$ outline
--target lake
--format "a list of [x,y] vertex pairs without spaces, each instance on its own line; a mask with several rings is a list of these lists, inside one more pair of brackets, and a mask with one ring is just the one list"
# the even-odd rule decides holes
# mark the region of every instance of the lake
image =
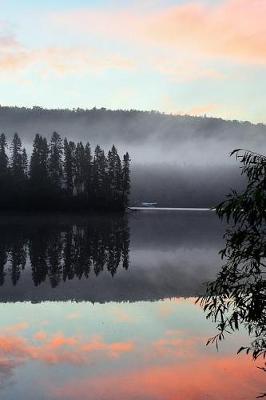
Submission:
[[63,216],[57,215],[0,217],[0,400],[56,400],[60,399],[79,400],[187,400],[220,399],[241,400],[254,398],[265,390],[265,377],[249,357],[235,354],[240,346],[250,343],[244,329],[222,342],[218,353],[214,346],[206,346],[207,339],[215,333],[215,325],[206,318],[201,308],[195,304],[195,298],[204,292],[205,282],[214,278],[221,264],[218,252],[223,246],[224,227],[212,211],[179,210],[155,211],[146,210],[121,216]]

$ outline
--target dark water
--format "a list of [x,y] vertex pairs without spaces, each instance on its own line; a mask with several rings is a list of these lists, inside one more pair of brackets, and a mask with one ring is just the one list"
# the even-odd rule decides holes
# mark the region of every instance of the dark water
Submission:
[[106,400],[126,399],[133,400],[231,399],[254,399],[264,388],[264,376],[246,356],[235,356],[238,347],[248,341],[244,331],[222,344],[219,354],[213,347],[205,347],[206,339],[215,333],[215,328],[210,321],[206,321],[202,310],[194,303],[195,297],[204,291],[204,282],[214,277],[220,265],[218,250],[223,246],[222,235],[224,229],[213,212],[151,212],[147,211],[119,217],[8,216],[0,219],[0,398],[6,400],[73,399]]

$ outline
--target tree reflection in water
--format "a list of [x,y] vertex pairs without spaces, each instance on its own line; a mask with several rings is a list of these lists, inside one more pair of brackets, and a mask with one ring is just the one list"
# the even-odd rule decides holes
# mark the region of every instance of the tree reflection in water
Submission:
[[18,224],[12,226],[1,224],[0,229],[1,240],[0,245],[0,285],[4,284],[7,279],[11,279],[13,286],[17,285],[26,266],[30,265],[32,272],[32,279],[36,287],[48,279],[52,288],[59,285],[61,281],[71,280],[75,278],[88,278],[91,273],[98,275],[105,269],[113,276],[120,266],[125,269],[129,268],[129,250],[130,236],[127,216],[116,217],[105,217],[89,219],[85,222],[60,224],[48,224],[42,223],[28,224],[27,228]]

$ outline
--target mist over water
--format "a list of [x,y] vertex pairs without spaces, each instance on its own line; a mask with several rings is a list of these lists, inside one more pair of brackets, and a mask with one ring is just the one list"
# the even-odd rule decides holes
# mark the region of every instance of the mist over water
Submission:
[[204,283],[216,274],[219,264],[218,251],[222,244],[222,226],[213,212],[201,212],[171,211],[167,213],[143,212],[122,217],[117,216],[81,217],[23,217],[1,218],[0,224],[1,248],[0,301],[20,301],[69,300],[98,302],[154,300],[179,296],[197,296],[204,288]]
[[231,187],[242,188],[243,181],[240,176],[239,166],[235,160],[229,158],[229,153],[236,148],[244,148],[261,152],[266,150],[265,139],[266,129],[263,124],[254,125],[248,122],[226,121],[220,119],[183,116],[174,116],[151,112],[125,111],[111,111],[103,109],[81,110],[72,111],[68,110],[45,110],[40,108],[26,109],[1,107],[0,112],[0,128],[10,140],[15,131],[19,133],[29,150],[33,138],[36,133],[49,137],[53,131],[58,131],[61,135],[73,140],[89,141],[93,146],[99,143],[106,151],[114,143],[120,152],[129,152],[132,160],[132,191],[131,200],[133,204],[145,201],[157,201],[162,206],[194,206],[205,207],[212,206],[222,199]]

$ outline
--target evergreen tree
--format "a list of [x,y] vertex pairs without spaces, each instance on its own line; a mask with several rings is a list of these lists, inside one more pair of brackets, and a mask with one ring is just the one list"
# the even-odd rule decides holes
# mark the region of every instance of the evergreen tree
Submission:
[[85,188],[86,194],[88,198],[90,197],[92,174],[92,159],[90,143],[88,141],[85,146],[85,166],[84,164],[85,172]]
[[28,177],[28,160],[27,153],[25,148],[23,148],[22,153],[22,165],[23,175],[25,179]]
[[22,149],[22,145],[21,140],[19,137],[17,133],[15,133],[11,144],[11,150],[10,167],[12,175],[16,180],[22,180],[20,179],[24,177],[23,169]]
[[8,157],[6,153],[7,144],[5,135],[3,132],[0,136],[0,176],[4,176],[7,174],[8,166]]
[[29,172],[29,188],[31,204],[31,207],[43,208],[52,207],[51,200],[51,195],[52,189],[49,176],[48,165],[49,150],[47,140],[41,136],[37,134],[34,139],[32,155],[31,156]]
[[122,183],[123,185],[122,178],[122,169],[121,160],[118,154],[116,147],[113,144],[111,151],[109,151],[108,156],[108,183],[111,200],[114,202],[118,201],[121,197],[122,191]]
[[95,149],[94,155],[93,168],[93,175],[92,179],[93,179],[92,185],[95,197],[97,198],[101,198],[105,195],[106,191],[107,175],[107,160],[106,160],[104,152],[98,144]]
[[101,195],[101,196],[105,196],[106,192],[107,176],[107,161],[105,155],[104,150],[101,149],[101,150],[98,157],[98,180],[99,184],[98,188]]
[[109,194],[112,198],[114,196],[115,186],[115,159],[113,149],[113,147],[111,152],[111,149],[108,153],[107,159],[108,167],[108,180]]
[[130,190],[130,158],[128,152],[123,156],[123,174],[122,185],[123,199],[123,203],[124,207],[127,207],[128,205]]
[[76,147],[75,158],[75,186],[76,192],[79,196],[83,194],[85,189],[86,173],[86,159],[85,150],[84,146],[82,142],[79,142]]
[[121,198],[123,180],[122,177],[122,166],[120,157],[116,151],[116,166],[115,173],[116,171],[115,178],[115,185],[117,198]]
[[54,188],[58,191],[60,191],[62,185],[63,173],[63,161],[62,163],[63,147],[62,140],[60,136],[57,132],[53,132],[50,144],[49,168],[49,174],[51,182]]
[[93,161],[90,144],[86,143],[85,148],[82,142],[76,144],[65,139],[63,144],[59,134],[54,131],[49,147],[46,139],[39,134],[35,135],[29,166],[26,149],[22,147],[21,140],[16,132],[10,146],[10,161],[6,153],[7,143],[4,134],[0,135],[0,187],[3,193],[0,200],[0,207],[19,207],[65,209],[69,207],[90,208],[122,209],[127,205],[130,186],[129,167],[129,158],[128,153],[124,156],[123,165],[114,145],[106,157],[103,149],[98,144],[94,152]]
[[64,174],[66,191],[69,196],[73,196],[74,186],[75,166],[75,152],[76,148],[75,143],[71,141],[69,143],[66,138],[64,141]]
[[42,138],[38,133],[35,137],[33,145],[33,149],[30,162],[30,169],[29,173],[32,184],[36,185],[40,188],[46,188],[48,184],[48,159],[49,151],[47,142],[46,138]]

